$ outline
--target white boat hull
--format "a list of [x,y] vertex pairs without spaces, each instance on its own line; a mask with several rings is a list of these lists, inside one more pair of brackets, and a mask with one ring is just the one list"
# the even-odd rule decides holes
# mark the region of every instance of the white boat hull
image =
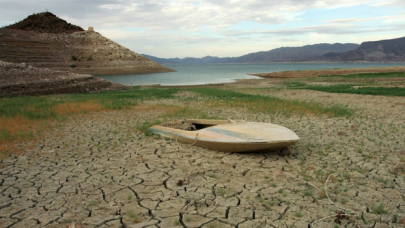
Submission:
[[150,130],[156,134],[169,138],[175,139],[181,142],[213,150],[227,152],[242,152],[266,150],[276,150],[284,148],[294,144],[299,141],[299,137],[291,130],[282,126],[268,123],[244,122],[238,122],[234,123],[224,120],[192,120],[187,120],[198,126],[198,125],[209,126],[202,129],[194,131],[183,130],[165,126],[165,124],[152,126]]

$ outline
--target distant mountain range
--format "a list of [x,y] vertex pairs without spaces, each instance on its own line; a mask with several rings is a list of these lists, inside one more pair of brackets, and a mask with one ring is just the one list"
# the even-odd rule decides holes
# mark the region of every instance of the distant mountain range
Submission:
[[358,48],[354,50],[341,53],[328,53],[322,56],[321,60],[334,61],[354,62],[355,61],[371,61],[369,62],[378,61],[378,62],[385,61],[405,61],[405,37],[401,38],[369,42],[363,42]]
[[226,57],[222,58],[218,57],[208,56],[201,58],[194,58],[190,57],[179,59],[181,58],[173,58],[165,59],[144,54],[140,54],[152,60],[161,64],[217,64],[226,63],[230,64],[235,63],[258,63],[281,62],[373,62],[396,61],[405,61],[405,37],[396,39],[368,42],[364,42],[360,45],[351,43],[343,44],[339,43],[331,44],[322,44],[308,45],[300,47],[282,47],[267,51],[252,53],[238,57]]
[[201,58],[194,58],[190,57],[179,59],[181,58],[168,58],[170,59],[160,58],[144,54],[140,54],[152,60],[161,64],[209,64],[232,63],[256,63],[279,62],[289,62],[313,60],[322,55],[328,53],[340,53],[348,51],[354,50],[360,46],[357,44],[342,44],[338,43],[334,44],[327,44],[323,43],[323,44],[308,45],[300,47],[283,47],[267,51],[252,53],[238,57],[224,57],[224,58],[208,56]]
[[314,60],[315,58],[331,52],[338,53],[354,50],[359,47],[359,45],[350,43],[346,44],[337,43],[333,44],[327,44],[323,43],[323,44],[308,45],[300,47],[284,47],[278,48],[268,51],[259,52],[247,54],[242,56],[235,59],[235,63],[255,63],[278,62],[288,62],[303,61]]

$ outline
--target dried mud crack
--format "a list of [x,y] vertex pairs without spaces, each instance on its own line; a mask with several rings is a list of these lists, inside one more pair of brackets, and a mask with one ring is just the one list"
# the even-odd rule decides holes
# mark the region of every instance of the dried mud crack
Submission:
[[[177,142],[146,136],[134,128],[137,124],[157,118],[162,113],[153,109],[140,110],[135,108],[126,110],[97,112],[71,117],[59,127],[45,132],[44,137],[37,141],[15,144],[24,152],[19,156],[12,155],[0,161],[0,227],[67,227],[74,223],[86,227],[236,227],[240,228],[263,227],[364,227],[401,227],[405,217],[405,186],[404,171],[401,165],[405,156],[403,136],[405,124],[400,117],[405,110],[405,106],[389,107],[389,115],[379,112],[386,102],[395,103],[402,102],[400,97],[379,97],[377,105],[375,96],[330,94],[329,101],[322,100],[325,93],[309,91],[277,91],[257,91],[265,95],[316,100],[321,103],[333,101],[362,108],[354,117],[296,116],[253,114],[244,109],[221,108],[200,110],[207,115],[215,114],[224,119],[228,118],[235,119],[242,118],[252,121],[272,122],[294,129],[301,139],[288,155],[278,151],[258,153],[223,153],[186,145],[178,146]],[[178,98],[159,100],[145,100],[143,106],[160,104],[182,106],[190,93],[183,93]],[[340,207],[347,209],[346,214],[356,213],[360,216],[345,217],[341,215],[336,221]],[[204,106],[197,100],[187,104],[197,107]],[[324,181],[333,173],[326,186]]]

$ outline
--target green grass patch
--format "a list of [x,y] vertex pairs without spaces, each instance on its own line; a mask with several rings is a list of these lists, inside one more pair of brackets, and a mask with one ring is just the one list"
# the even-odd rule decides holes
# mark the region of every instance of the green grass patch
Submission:
[[[133,90],[119,91],[105,91],[98,93],[61,95],[41,96],[25,96],[6,98],[0,99],[0,117],[14,117],[18,116],[22,118],[30,120],[51,119],[59,118],[65,114],[55,111],[55,107],[68,103],[70,104],[91,103],[98,104],[101,109],[112,110],[116,110],[130,107],[138,104],[140,101],[150,99],[164,99],[173,98],[173,95],[179,90],[175,89],[145,89],[135,86]],[[81,108],[78,105],[77,108]]]
[[152,132],[148,130],[151,126],[160,124],[163,123],[159,120],[157,120],[151,121],[147,120],[142,123],[137,124],[137,129],[143,133],[147,136],[152,136],[153,134]]
[[[372,95],[395,96],[405,96],[405,88],[397,87],[386,87],[379,84],[383,79],[401,78],[405,78],[405,72],[389,72],[385,73],[368,73],[356,74],[342,75],[322,76],[314,78],[302,79],[287,82],[283,83],[290,89],[305,89],[325,92],[332,93],[342,93],[357,94]],[[342,83],[328,86],[322,85],[310,85],[304,82],[306,81],[317,82],[338,82]],[[388,79],[388,83],[390,82]]]
[[128,215],[129,219],[130,219],[135,223],[140,223],[141,221],[138,216],[137,214],[136,214],[132,211],[128,211]]
[[372,213],[375,214],[384,214],[388,212],[386,211],[383,203],[378,204],[380,205],[374,205],[372,208]]
[[405,77],[405,72],[389,72],[385,73],[362,73],[358,74],[340,75],[331,75],[319,76],[319,78],[336,78],[355,79],[360,79],[379,78],[388,78]]
[[340,105],[326,106],[318,103],[302,101],[282,99],[274,97],[255,95],[213,88],[194,88],[188,90],[190,91],[199,93],[210,98],[207,102],[209,106],[213,107],[218,106],[223,106],[241,108],[246,108],[253,113],[257,113],[276,114],[274,113],[303,115],[307,114],[322,115],[326,115],[330,117],[349,116],[353,114],[353,111]]
[[312,189],[307,189],[302,192],[304,196],[312,196],[310,197],[315,198],[314,194]]
[[308,85],[304,83],[298,82],[291,83],[286,84],[289,89],[305,89],[325,92],[332,93],[341,93],[358,94],[371,95],[394,96],[405,96],[405,88],[397,87],[376,87],[372,86],[368,87],[362,87],[362,85],[345,84],[343,85],[322,86],[314,85]]

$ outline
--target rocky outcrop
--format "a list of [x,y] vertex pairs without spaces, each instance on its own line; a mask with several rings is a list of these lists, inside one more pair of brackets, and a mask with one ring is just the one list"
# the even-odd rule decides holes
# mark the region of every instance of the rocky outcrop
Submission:
[[33,15],[20,22],[5,28],[0,29],[0,60],[17,63],[28,63],[35,67],[44,67],[56,70],[60,70],[97,75],[116,74],[133,74],[146,73],[169,72],[174,70],[161,65],[126,48],[94,31],[82,31],[83,29],[77,26],[72,25],[50,13],[42,13]]
[[81,27],[71,24],[62,19],[58,18],[57,16],[49,12],[44,12],[42,13],[34,14],[29,16],[25,19],[21,21],[11,25],[5,27],[5,28],[22,30],[31,31],[35,31],[43,33],[71,33],[81,31],[85,31]]
[[86,74],[79,74],[63,71],[55,71],[44,68],[36,68],[24,63],[19,64],[0,61],[0,97],[8,96],[27,95],[65,94],[68,93],[80,93],[105,90],[127,89],[128,87],[118,84]]

